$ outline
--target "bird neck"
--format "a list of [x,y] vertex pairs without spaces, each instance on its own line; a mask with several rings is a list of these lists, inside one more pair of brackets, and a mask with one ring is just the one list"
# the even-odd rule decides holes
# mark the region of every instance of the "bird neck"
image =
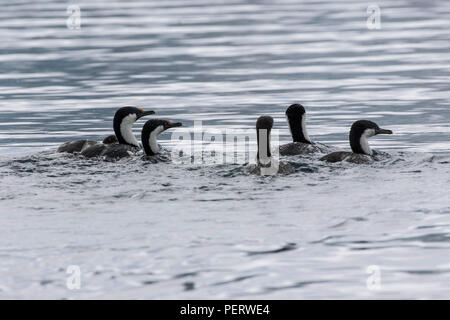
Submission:
[[257,158],[258,164],[263,165],[269,165],[271,160],[270,141],[270,129],[258,129],[257,132],[257,141],[258,145]]
[[361,154],[372,155],[373,153],[369,145],[368,140],[371,137],[376,133],[373,129],[366,129],[363,131],[357,132],[351,131],[350,136],[350,142],[351,148],[354,153]]
[[288,117],[288,122],[292,137],[294,142],[299,142],[304,143],[311,144],[311,141],[308,135],[306,128],[306,116],[307,115],[303,114],[300,119],[289,119]]
[[149,156],[153,156],[157,154],[159,151],[159,146],[157,140],[158,135],[162,132],[164,131],[164,127],[161,125],[157,127],[154,130],[143,133],[143,144],[145,153]]
[[130,145],[135,147],[139,147],[139,144],[137,140],[132,131],[132,127],[137,118],[136,114],[130,114],[122,119],[114,119],[114,129],[118,142],[122,144]]

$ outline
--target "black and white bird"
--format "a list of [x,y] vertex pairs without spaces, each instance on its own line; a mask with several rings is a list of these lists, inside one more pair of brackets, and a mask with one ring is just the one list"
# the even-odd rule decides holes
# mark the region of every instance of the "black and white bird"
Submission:
[[392,130],[382,129],[374,122],[367,120],[359,120],[354,122],[351,128],[349,138],[351,148],[353,152],[343,152],[345,151],[331,153],[321,158],[320,160],[333,163],[336,162],[345,161],[358,164],[373,161],[373,152],[370,147],[368,141],[369,138],[375,135],[382,134],[393,134]]
[[57,152],[76,153],[80,153],[84,156],[90,158],[95,157],[118,158],[129,156],[131,152],[138,151],[140,147],[138,142],[132,131],[133,124],[139,119],[145,116],[155,114],[155,111],[144,111],[142,108],[130,107],[122,107],[116,111],[113,122],[113,127],[115,134],[107,137],[100,143],[90,140],[78,140],[65,143],[58,148]]
[[293,142],[280,146],[280,155],[296,155],[309,154],[319,152],[323,152],[324,148],[312,142],[307,132],[306,125],[306,112],[304,107],[300,104],[293,104],[287,108],[286,112],[286,116],[290,131],[292,136]]
[[256,164],[248,164],[244,169],[244,173],[263,175],[271,175],[280,174],[287,175],[295,172],[294,168],[288,163],[276,159],[272,156],[270,144],[270,134],[273,127],[274,119],[270,116],[261,116],[256,120],[257,142],[257,151]]
[[157,139],[158,135],[167,130],[171,128],[178,127],[182,126],[182,123],[178,122],[174,123],[168,120],[152,119],[147,121],[143,127],[141,136],[141,140],[145,153],[148,158],[156,156],[160,151],[160,147],[158,144]]

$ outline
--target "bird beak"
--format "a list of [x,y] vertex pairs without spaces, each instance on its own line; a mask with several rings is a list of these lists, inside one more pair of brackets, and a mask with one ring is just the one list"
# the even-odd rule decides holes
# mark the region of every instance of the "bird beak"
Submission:
[[378,129],[376,132],[376,134],[393,134],[393,131],[385,129]]
[[138,115],[137,119],[139,119],[145,116],[155,114],[155,111],[143,111]]
[[182,123],[180,122],[173,123],[169,121],[168,122],[167,130],[168,129],[175,127],[181,127],[182,125]]

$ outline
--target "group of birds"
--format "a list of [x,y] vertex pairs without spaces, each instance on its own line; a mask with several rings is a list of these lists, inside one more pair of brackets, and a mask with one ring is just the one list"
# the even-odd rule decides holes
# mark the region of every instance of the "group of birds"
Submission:
[[[352,152],[344,151],[339,151],[330,153],[320,158],[320,160],[332,163],[344,161],[357,164],[366,163],[374,160],[374,153],[370,147],[368,141],[370,137],[380,134],[394,134],[391,130],[381,128],[374,122],[367,120],[358,120],[352,124],[349,135],[349,139]],[[279,154],[283,156],[302,155],[314,153],[326,153],[330,148],[322,144],[316,143],[310,139],[306,129],[306,112],[304,107],[299,104],[293,104],[286,109],[286,116],[293,142],[280,146],[279,150]],[[257,163],[248,165],[245,169],[247,173],[264,174],[266,171],[269,175],[273,172],[267,168],[272,168],[274,163],[278,173],[283,174],[289,174],[295,171],[289,163],[277,160],[272,158],[270,144],[270,131],[272,130],[274,121],[271,116],[262,116],[257,119],[256,125],[258,146],[257,157]]]
[[[139,108],[129,106],[120,108],[116,111],[113,121],[113,127],[115,135],[111,135],[105,138],[101,143],[91,140],[81,140],[71,141],[63,144],[58,148],[57,152],[72,153],[76,153],[88,158],[100,157],[110,159],[117,159],[130,156],[140,150],[140,146],[132,131],[133,124],[139,119],[156,113],[153,111],[145,111]],[[183,126],[181,122],[174,123],[168,120],[152,119],[147,121],[143,127],[141,137],[142,145],[147,156],[154,156],[159,153],[159,146],[157,142],[157,136],[164,131],[171,128]]]
[[[139,119],[145,116],[155,114],[155,111],[147,111],[134,107],[122,107],[116,111],[113,122],[114,135],[109,136],[100,143],[92,140],[78,140],[65,143],[58,148],[57,152],[76,153],[88,158],[98,157],[114,159],[130,156],[140,150],[140,146],[132,131],[133,124]],[[349,139],[352,152],[343,151],[333,152],[324,156],[319,160],[333,163],[343,161],[355,163],[365,163],[373,160],[373,152],[368,143],[368,138],[380,134],[392,134],[392,130],[382,129],[374,122],[367,120],[358,120],[351,125]],[[301,104],[291,104],[286,111],[286,115],[293,142],[280,146],[279,154],[283,156],[303,155],[314,153],[326,153],[329,149],[326,145],[311,141],[306,130],[306,110]],[[258,145],[256,163],[248,165],[244,169],[246,173],[264,174],[276,166],[276,173],[283,174],[293,173],[295,169],[288,163],[272,158],[270,143],[270,135],[274,121],[271,116],[261,116],[256,120],[257,141]],[[157,140],[158,135],[168,129],[183,126],[180,122],[174,123],[168,120],[151,119],[147,121],[143,127],[141,137],[142,146],[146,155],[150,157],[157,155],[160,149]]]

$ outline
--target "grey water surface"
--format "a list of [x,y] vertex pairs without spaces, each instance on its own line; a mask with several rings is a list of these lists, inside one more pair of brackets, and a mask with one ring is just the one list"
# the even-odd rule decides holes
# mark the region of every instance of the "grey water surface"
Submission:
[[[1,1],[0,17],[0,298],[88,299],[92,298],[199,299],[307,299],[450,298],[450,1],[420,1],[276,0],[54,1]],[[318,155],[284,158],[297,169],[294,175],[261,177],[243,174],[243,164],[152,163],[137,156],[114,162],[91,160],[54,153],[59,144],[73,139],[84,138],[99,140],[111,133],[113,112],[120,106],[133,105],[158,112],[155,117],[183,122],[186,131],[202,120],[203,129],[234,130],[252,129],[259,114],[273,115],[282,144],[290,139],[283,111],[290,103],[302,103],[307,109],[310,138],[338,149],[348,149],[348,128],[356,119],[368,119],[394,131],[394,135],[371,138],[371,147],[385,153],[381,161],[364,165],[321,163]],[[367,25],[369,3],[381,8],[380,29],[370,29]],[[80,289],[73,289],[70,265],[78,267],[81,273]],[[81,25],[74,24],[68,5],[77,5],[81,11]],[[169,151],[174,144],[169,131],[160,136],[160,144]],[[139,138],[144,119],[135,124],[135,133]]]

